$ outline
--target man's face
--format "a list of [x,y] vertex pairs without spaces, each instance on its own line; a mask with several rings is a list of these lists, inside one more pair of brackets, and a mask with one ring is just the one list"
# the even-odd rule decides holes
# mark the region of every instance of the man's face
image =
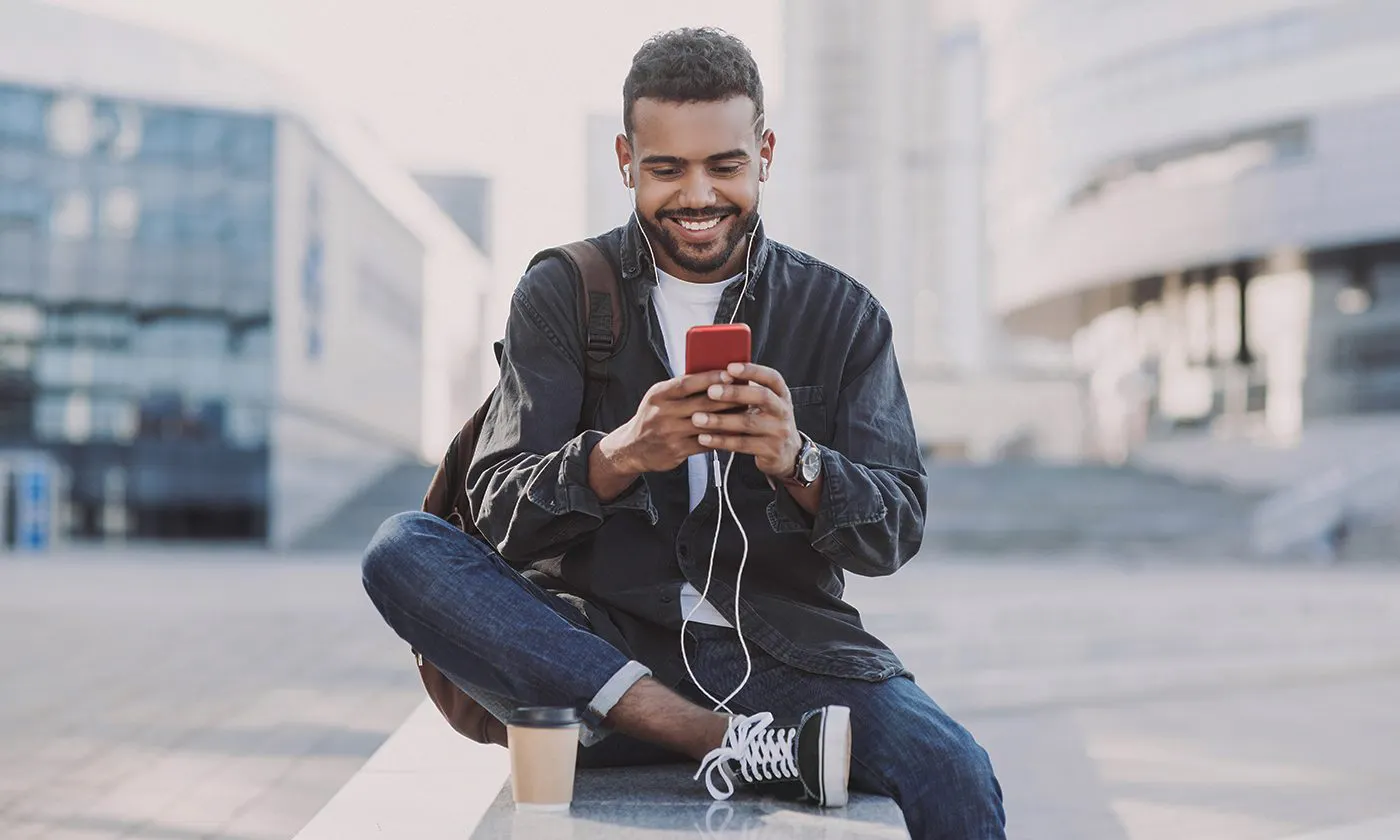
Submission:
[[640,98],[634,105],[632,143],[623,135],[616,141],[620,166],[631,165],[635,186],[638,219],[655,249],[658,265],[666,272],[693,282],[714,282],[742,272],[747,234],[757,221],[761,160],[772,159],[773,133],[756,136],[754,102],[743,96],[719,102],[676,103]]

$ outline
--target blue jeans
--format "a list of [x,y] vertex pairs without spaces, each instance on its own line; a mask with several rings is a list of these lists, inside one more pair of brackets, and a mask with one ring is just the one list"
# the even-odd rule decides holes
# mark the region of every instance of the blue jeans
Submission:
[[[392,629],[499,719],[520,705],[562,705],[582,708],[585,722],[579,766],[614,766],[690,760],[668,750],[607,731],[602,722],[619,697],[651,671],[591,632],[580,609],[524,579],[489,547],[440,519],[420,512],[394,515],[381,526],[364,555],[363,578],[366,591]],[[785,665],[750,644],[753,671],[746,685],[729,706],[740,714],[768,711],[781,718],[826,705],[846,705],[853,711],[851,788],[891,796],[902,809],[912,838],[1003,839],[1005,819],[1001,790],[984,749],[907,676],[872,682],[811,674]],[[743,678],[744,656],[733,629],[691,624],[687,641],[693,673],[713,693],[725,696]],[[676,689],[693,701],[704,696],[689,681]]]

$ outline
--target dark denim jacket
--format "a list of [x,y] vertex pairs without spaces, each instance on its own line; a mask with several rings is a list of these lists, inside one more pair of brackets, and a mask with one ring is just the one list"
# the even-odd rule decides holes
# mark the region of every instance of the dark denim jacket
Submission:
[[[782,373],[791,390],[798,427],[822,447],[824,482],[819,511],[811,517],[781,488],[772,488],[747,455],[737,455],[730,476],[730,497],[748,535],[749,551],[740,600],[744,636],[784,663],[815,673],[877,681],[906,671],[896,656],[863,628],[857,611],[842,600],[845,571],[868,576],[890,575],[918,551],[925,521],[927,485],[906,395],[893,352],[890,318],[868,290],[825,263],[765,238],[760,228],[749,257],[753,276],[739,315],[753,333],[753,359]],[[508,562],[520,568],[562,554],[557,571],[572,592],[601,610],[630,654],[672,685],[684,674],[677,647],[682,583],[703,589],[719,506],[714,486],[693,512],[688,511],[687,467],[645,475],[618,499],[604,505],[590,489],[586,475],[590,450],[606,433],[630,419],[648,387],[672,376],[650,296],[657,285],[647,250],[634,222],[595,239],[619,270],[626,325],[595,412],[581,424],[585,374],[577,282],[560,259],[545,260],[528,271],[514,293],[505,336],[501,378],[466,482],[478,526]],[[742,546],[732,519],[725,518],[709,600],[733,623],[734,584]],[[727,321],[743,285],[735,283],[723,295],[716,320]]]

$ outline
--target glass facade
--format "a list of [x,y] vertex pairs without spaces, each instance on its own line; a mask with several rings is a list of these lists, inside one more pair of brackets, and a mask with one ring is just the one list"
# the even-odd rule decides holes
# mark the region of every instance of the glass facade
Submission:
[[1400,412],[1400,240],[1318,251],[1299,256],[1290,267],[1249,260],[1115,285],[1099,294],[1119,304],[1088,321],[1074,335],[1075,356],[1094,384],[1095,410],[1103,426],[1114,424],[1101,418],[1128,417],[1140,427],[1133,430],[1134,443],[1151,436],[1166,437],[1183,428],[1212,428],[1223,422],[1287,443],[1298,440],[1308,420]]
[[1094,414],[1115,456],[1148,437],[1194,428],[1292,446],[1309,427],[1400,411],[1400,235],[1394,210],[1400,203],[1394,143],[1400,132],[1400,75],[1392,71],[1400,39],[1400,5],[1390,0],[1253,0],[1248,3],[1150,3],[1145,0],[1022,0],[979,8],[988,44],[987,240],[991,291],[1013,332],[1056,340],[1070,336],[1076,359],[1091,381]]
[[269,467],[269,405],[272,383],[271,299],[272,295],[274,118],[265,116],[166,106],[0,84],[0,450],[46,450],[67,466],[66,526],[71,537],[264,538]]

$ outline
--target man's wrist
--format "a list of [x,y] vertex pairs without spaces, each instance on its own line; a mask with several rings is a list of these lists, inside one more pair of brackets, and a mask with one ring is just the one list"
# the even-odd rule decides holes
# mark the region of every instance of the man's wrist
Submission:
[[623,458],[621,442],[614,431],[603,438],[593,447],[588,462],[588,482],[590,487],[602,502],[611,502],[624,493],[641,474],[628,469]]
[[784,485],[788,495],[809,515],[816,516],[820,508],[823,489],[823,476],[818,476],[816,480],[808,486],[792,485]]

